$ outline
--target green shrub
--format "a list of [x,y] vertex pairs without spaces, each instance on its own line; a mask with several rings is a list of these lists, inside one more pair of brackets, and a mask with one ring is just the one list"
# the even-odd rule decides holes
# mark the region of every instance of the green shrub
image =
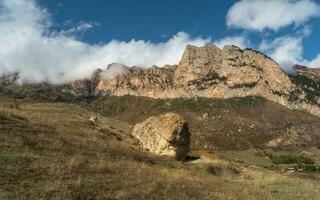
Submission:
[[312,165],[316,162],[313,159],[302,156],[298,156],[284,155],[277,156],[275,155],[271,155],[271,157],[269,156],[271,159],[272,163],[277,164],[303,164]]
[[318,167],[312,164],[313,165],[299,164],[296,166],[296,168],[301,170],[305,172],[311,172],[320,173],[320,167]]

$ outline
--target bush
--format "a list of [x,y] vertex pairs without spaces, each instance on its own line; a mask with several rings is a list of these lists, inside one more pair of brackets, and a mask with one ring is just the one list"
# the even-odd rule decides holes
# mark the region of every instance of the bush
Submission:
[[282,155],[279,156],[271,155],[271,157],[270,157],[273,164],[303,164],[312,165],[316,162],[313,159],[302,156],[298,156]]

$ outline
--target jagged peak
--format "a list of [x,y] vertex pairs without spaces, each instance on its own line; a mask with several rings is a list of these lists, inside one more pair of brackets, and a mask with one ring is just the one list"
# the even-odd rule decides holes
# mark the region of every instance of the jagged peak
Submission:
[[117,63],[112,63],[107,66],[106,70],[102,70],[100,73],[100,75],[104,78],[112,77],[118,75],[128,73],[129,69],[129,67],[123,64]]
[[235,45],[226,45],[221,49],[225,51],[226,50],[232,50],[241,51],[243,50],[239,47]]
[[214,49],[218,49],[222,50],[214,44],[212,43],[206,43],[205,45],[201,46],[197,46],[188,44],[186,47],[185,51],[187,51],[193,49],[211,49],[209,48]]

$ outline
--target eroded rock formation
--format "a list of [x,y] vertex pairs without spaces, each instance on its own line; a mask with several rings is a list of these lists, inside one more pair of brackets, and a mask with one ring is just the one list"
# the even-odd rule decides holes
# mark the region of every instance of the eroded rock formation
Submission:
[[155,154],[169,156],[174,157],[179,160],[184,159],[189,151],[190,135],[186,121],[179,115],[174,113],[169,113],[155,117],[151,117],[144,121],[135,125],[133,129],[132,134],[139,142],[143,148]]
[[308,101],[308,94],[301,90],[280,67],[274,60],[261,53],[251,49],[242,50],[235,46],[225,46],[222,50],[212,44],[208,44],[202,47],[197,47],[189,45],[186,49],[179,64],[177,65],[161,67],[154,66],[149,68],[140,68],[138,67],[126,68],[125,73],[120,73],[109,76],[102,77],[96,88],[95,93],[120,96],[127,95],[131,95],[144,96],[154,98],[176,98],[181,97],[185,98],[196,97],[219,98],[226,98],[252,96],[260,96],[272,101],[279,103],[293,109],[305,110],[314,114],[320,115],[319,102],[318,103],[319,96],[313,96],[313,101]]

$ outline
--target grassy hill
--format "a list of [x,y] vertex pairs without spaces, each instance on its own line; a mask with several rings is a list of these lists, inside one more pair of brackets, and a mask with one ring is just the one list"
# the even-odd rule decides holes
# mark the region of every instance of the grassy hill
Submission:
[[266,148],[269,141],[275,139],[282,138],[283,142],[272,148],[276,150],[305,150],[306,147],[320,147],[320,123],[319,118],[311,114],[299,111],[290,110],[283,106],[260,97],[251,97],[224,99],[208,99],[204,98],[184,99],[153,99],[141,97],[127,96],[122,97],[104,96],[84,105],[85,108],[99,113],[105,116],[127,122],[133,125],[138,122],[142,121],[151,116],[157,115],[167,112],[174,112],[179,113],[186,119],[190,126],[192,133],[193,149],[202,149],[206,146],[208,150],[245,150],[254,147]]
[[[257,128],[254,132],[277,125],[282,126],[284,122],[289,123],[312,123],[308,126],[317,126],[316,118],[308,114],[285,110],[281,107],[277,110],[279,117],[276,119],[264,109],[275,109],[268,106],[270,102],[254,98],[225,101],[201,99],[195,100],[172,100],[168,101],[131,97],[106,97],[84,104],[56,103],[25,100],[14,100],[2,97],[0,101],[0,199],[186,199],[318,199],[320,189],[319,176],[315,174],[302,174],[290,175],[275,169],[271,170],[234,159],[226,155],[231,152],[245,152],[253,149],[245,145],[226,148],[223,140],[218,139],[224,137],[244,120],[246,125],[256,121]],[[195,141],[192,145],[192,155],[201,157],[200,159],[180,162],[163,157],[154,156],[140,149],[130,134],[131,125],[149,116],[169,111],[177,111],[184,115],[191,125],[192,137]],[[102,113],[97,124],[90,123],[88,119],[98,113]],[[249,142],[256,145],[263,144],[264,138],[255,143],[249,137],[244,136]],[[203,146],[206,140],[213,146],[218,148],[207,149]],[[210,117],[204,121],[201,117],[204,112],[208,112]],[[272,161],[264,155],[258,156],[270,163]],[[196,130],[201,130],[203,134],[197,135]],[[221,123],[228,119],[228,123]],[[235,139],[235,144],[240,143]]]

